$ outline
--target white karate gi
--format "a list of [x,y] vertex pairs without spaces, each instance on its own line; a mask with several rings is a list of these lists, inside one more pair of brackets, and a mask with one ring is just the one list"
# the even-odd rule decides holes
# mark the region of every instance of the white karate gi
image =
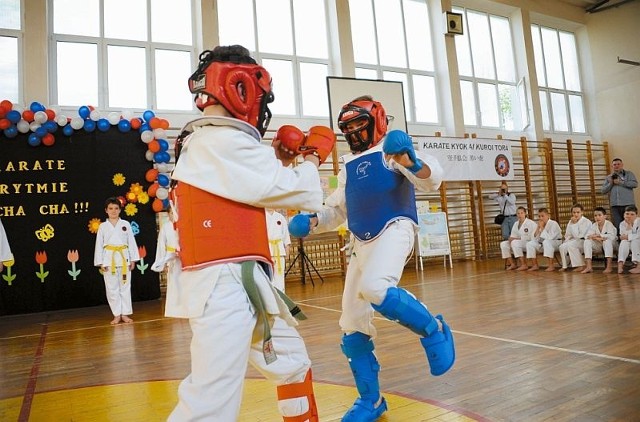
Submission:
[[584,259],[582,254],[584,246],[584,240],[589,229],[590,229],[592,222],[586,217],[582,216],[578,222],[574,223],[570,220],[565,230],[565,241],[559,246],[559,250],[561,258],[562,268],[564,269],[568,268],[567,253],[569,256],[572,267],[580,267],[585,265]]
[[[1,220],[0,221],[0,264],[5,261],[9,261],[13,259],[13,257],[5,230]],[[2,265],[0,265],[0,271],[2,271]]]
[[[178,392],[179,402],[169,417],[169,421],[236,421],[240,410],[244,377],[248,362],[276,385],[302,382],[311,365],[303,340],[294,327],[296,323],[270,282],[269,278],[260,266],[255,266],[254,277],[267,311],[275,320],[271,333],[277,360],[267,366],[262,351],[262,338],[254,338],[257,316],[242,283],[240,263],[211,265],[201,269],[180,272],[180,265],[176,265],[175,282],[167,285],[165,316],[188,318],[193,334],[191,345],[191,372],[180,384]],[[237,119],[211,116],[197,119],[187,124],[186,129],[194,131],[185,142],[172,175],[173,179],[228,199],[262,208],[282,208],[315,211],[320,209],[323,197],[318,170],[312,162],[304,162],[293,168],[284,167],[276,157],[273,148],[260,143],[260,133],[252,126]],[[277,402],[281,413],[290,416],[302,414],[308,410],[308,399],[304,397]],[[228,228],[240,236],[247,235],[234,228]]]
[[94,265],[104,268],[103,276],[105,285],[107,300],[114,316],[133,314],[131,296],[131,275],[132,271],[128,268],[130,263],[140,260],[139,252],[130,223],[120,218],[115,225],[107,220],[100,224],[96,237],[94,257]]
[[542,252],[544,257],[553,258],[562,241],[562,232],[560,226],[556,221],[549,219],[540,233],[532,240],[527,242],[526,247],[527,255],[525,256],[529,259],[533,259],[536,258],[537,253]]
[[[584,253],[584,257],[587,259],[592,259],[593,253],[600,253],[604,252],[605,258],[612,258],[614,249],[617,245],[617,230],[611,221],[605,220],[602,228],[599,227],[597,222],[593,223],[586,235],[583,247]],[[588,237],[594,235],[600,236],[605,239],[602,241],[589,239]]]
[[628,239],[621,239],[619,244],[618,253],[618,262],[625,262],[630,252],[632,253],[632,261],[636,263],[640,262],[640,218],[636,218],[633,224],[629,224],[623,220],[620,224],[620,235],[626,234]]
[[513,240],[505,240],[500,243],[502,258],[505,259],[509,258],[513,252],[514,258],[519,258],[523,256],[528,242],[534,239],[534,235],[538,225],[532,220],[526,217],[522,223],[518,221],[513,225],[510,237]]
[[162,272],[167,265],[174,261],[178,247],[178,243],[177,234],[174,229],[172,221],[166,220],[161,225],[158,233],[155,260],[150,269],[156,272]]
[[272,281],[275,287],[284,292],[285,290],[285,272],[286,270],[285,263],[287,252],[287,246],[291,245],[291,240],[288,228],[288,222],[283,215],[275,211],[271,212],[267,211],[266,214],[267,227],[270,251],[274,267],[274,275]]
[[[397,219],[386,227],[378,237],[368,241],[362,241],[352,236],[351,243],[353,247],[347,270],[343,295],[340,323],[341,328],[345,333],[360,332],[376,338],[376,330],[373,324],[374,311],[370,304],[380,305],[386,296],[387,288],[398,286],[407,258],[413,249],[417,227],[413,221],[404,218]],[[318,225],[313,232],[321,232],[333,230],[345,221],[347,216],[345,189],[347,182],[347,172],[343,167],[338,174],[338,188],[327,198],[325,207],[318,215]],[[390,168],[403,174],[417,189],[427,192],[437,190],[442,180],[443,170],[436,158],[421,150],[415,153],[431,170],[431,177],[424,179],[418,178],[407,169],[393,161],[389,163]],[[342,157],[344,163],[364,155],[382,151],[383,140],[378,145],[360,154],[349,154]]]

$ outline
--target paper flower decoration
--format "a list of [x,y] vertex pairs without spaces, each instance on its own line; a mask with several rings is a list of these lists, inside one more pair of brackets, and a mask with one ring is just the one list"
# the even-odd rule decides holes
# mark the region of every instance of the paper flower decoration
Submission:
[[135,204],[131,203],[130,203],[125,206],[124,211],[127,216],[133,216],[137,214],[138,210],[137,206]]
[[122,173],[116,173],[113,177],[112,182],[113,180],[113,184],[117,186],[121,186],[125,183],[126,179]]
[[98,230],[101,223],[101,220],[97,218],[94,218],[90,220],[88,224],[88,229],[90,233],[95,234],[96,234]]
[[137,199],[140,204],[146,204],[148,203],[150,199],[148,194],[147,193],[143,191],[138,194]]

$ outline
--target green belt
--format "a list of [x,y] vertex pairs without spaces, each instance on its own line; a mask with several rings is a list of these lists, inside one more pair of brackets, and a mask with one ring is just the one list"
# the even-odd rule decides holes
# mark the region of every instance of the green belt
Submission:
[[[253,274],[255,265],[255,261],[246,261],[241,263],[242,280],[243,286],[263,325],[263,355],[267,364],[274,362],[277,358],[272,342],[271,327],[267,313],[264,304],[257,288]],[[296,319],[301,320],[307,319],[307,317],[293,301],[280,290],[276,289],[278,293],[289,309],[291,313]]]

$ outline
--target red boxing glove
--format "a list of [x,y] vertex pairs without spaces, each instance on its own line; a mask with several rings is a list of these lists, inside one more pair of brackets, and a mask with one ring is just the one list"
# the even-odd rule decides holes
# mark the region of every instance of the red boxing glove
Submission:
[[283,155],[284,155],[290,159],[294,158],[302,152],[301,147],[305,142],[306,138],[303,132],[293,125],[284,125],[279,128],[274,137],[272,143],[276,141],[280,141],[280,145],[278,147]]
[[330,154],[336,142],[336,136],[331,128],[324,126],[312,126],[307,133],[306,141],[301,149],[301,153],[304,157],[309,154],[313,154],[319,158],[320,164],[324,163],[327,158]]

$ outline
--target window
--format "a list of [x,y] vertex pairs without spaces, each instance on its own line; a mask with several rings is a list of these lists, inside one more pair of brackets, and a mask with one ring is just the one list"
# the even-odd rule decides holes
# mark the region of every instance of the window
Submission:
[[14,103],[21,103],[20,76],[20,70],[22,66],[22,61],[19,52],[22,41],[21,8],[20,0],[2,0],[0,3],[0,52],[0,76],[0,101],[4,100],[8,100]]
[[405,113],[409,122],[435,124],[439,122],[436,92],[436,83],[428,6],[424,0],[349,0],[351,25],[354,55],[356,65],[355,74],[357,78],[368,79],[378,79],[402,82],[405,99]]
[[324,0],[217,0],[220,45],[240,44],[250,50],[252,54],[269,72],[273,80],[274,101],[269,107],[274,115],[317,117],[329,117],[329,109],[326,84],[326,78],[330,73],[330,67],[326,13]]
[[575,34],[537,25],[531,25],[538,84],[543,116],[543,130],[552,132],[584,134],[587,130],[584,115],[584,100],[581,85],[580,72]]
[[52,45],[55,80],[52,84],[54,102],[63,106],[95,105],[101,108],[120,109],[155,109],[189,111],[193,110],[192,96],[186,88],[186,82],[191,74],[193,60],[192,0],[175,0],[168,2],[141,0],[129,0],[125,2],[90,0],[50,0],[53,12],[52,17],[53,36]]
[[516,86],[515,60],[509,18],[473,10],[454,8],[453,12],[462,13],[466,22],[464,35],[455,37],[456,49],[459,70],[463,107],[464,125],[469,126],[509,130],[522,129],[527,123],[523,120]]

